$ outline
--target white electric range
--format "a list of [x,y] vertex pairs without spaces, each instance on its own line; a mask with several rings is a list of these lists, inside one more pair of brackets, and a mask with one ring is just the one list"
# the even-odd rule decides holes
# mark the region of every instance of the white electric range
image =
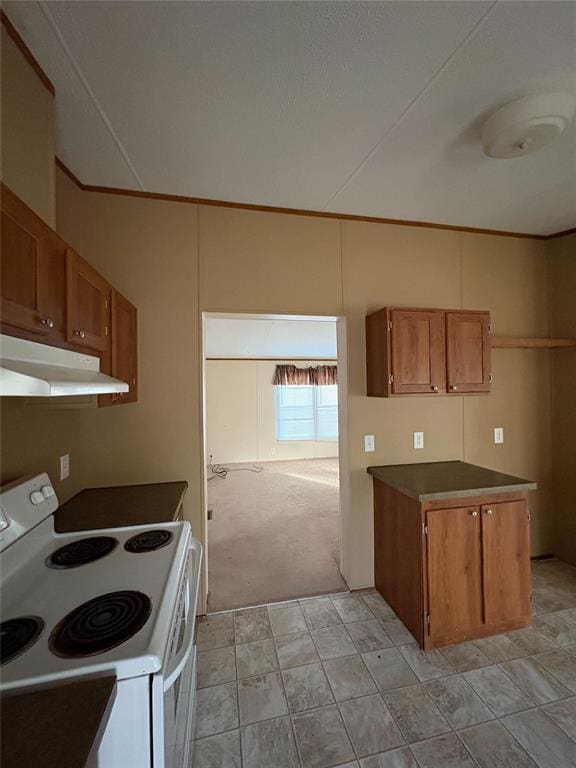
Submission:
[[52,515],[59,503],[46,473],[0,489],[0,549],[2,561],[0,645],[1,649],[0,690],[5,691],[43,686],[69,679],[114,671],[117,679],[116,697],[102,739],[87,764],[92,768],[182,768],[189,765],[193,732],[196,662],[194,630],[202,548],[193,537],[187,521],[56,534]]

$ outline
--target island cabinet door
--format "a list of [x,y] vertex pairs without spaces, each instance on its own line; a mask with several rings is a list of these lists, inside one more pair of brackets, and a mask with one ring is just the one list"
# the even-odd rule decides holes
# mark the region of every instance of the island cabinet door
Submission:
[[530,616],[530,563],[529,518],[526,500],[511,501],[485,505],[481,506],[483,552],[484,610],[486,624],[499,624]]
[[451,635],[458,636],[482,625],[482,564],[480,515],[478,506],[466,506],[455,508],[427,511],[427,551],[429,635],[432,640],[448,639]]

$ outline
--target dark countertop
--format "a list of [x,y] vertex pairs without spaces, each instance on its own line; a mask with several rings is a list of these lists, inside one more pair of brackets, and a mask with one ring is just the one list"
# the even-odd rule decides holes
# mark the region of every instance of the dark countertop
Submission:
[[441,462],[419,463],[368,467],[367,472],[379,480],[405,495],[422,502],[435,500],[476,496],[493,493],[525,492],[537,488],[537,483],[461,461]]
[[62,533],[133,525],[169,522],[177,519],[180,506],[188,485],[185,481],[135,485],[128,485],[85,489],[63,504],[54,514],[54,522],[56,533]]
[[100,741],[116,694],[116,677],[110,676],[65,682],[48,688],[3,694],[0,701],[2,740],[0,750],[0,762],[3,768],[84,768],[92,747]]

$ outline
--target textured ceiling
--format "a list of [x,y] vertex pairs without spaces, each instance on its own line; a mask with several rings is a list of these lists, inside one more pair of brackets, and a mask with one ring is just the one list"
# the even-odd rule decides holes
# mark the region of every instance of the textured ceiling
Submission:
[[57,88],[57,154],[84,183],[244,202],[544,234],[576,226],[576,124],[559,141],[526,158],[503,161],[484,157],[478,135],[483,117],[508,100],[543,89],[576,92],[576,2],[518,2],[5,2],[2,6]]

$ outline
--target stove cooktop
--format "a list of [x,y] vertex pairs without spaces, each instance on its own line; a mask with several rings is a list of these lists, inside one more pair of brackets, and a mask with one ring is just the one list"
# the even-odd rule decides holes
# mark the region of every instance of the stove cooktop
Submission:
[[113,668],[119,679],[156,672],[161,668],[169,642],[173,615],[190,541],[190,525],[182,522],[101,530],[90,536],[75,533],[54,534],[52,520],[48,518],[26,535],[26,550],[15,544],[2,552],[3,568],[0,638],[2,646],[2,669],[0,689],[4,690]]

